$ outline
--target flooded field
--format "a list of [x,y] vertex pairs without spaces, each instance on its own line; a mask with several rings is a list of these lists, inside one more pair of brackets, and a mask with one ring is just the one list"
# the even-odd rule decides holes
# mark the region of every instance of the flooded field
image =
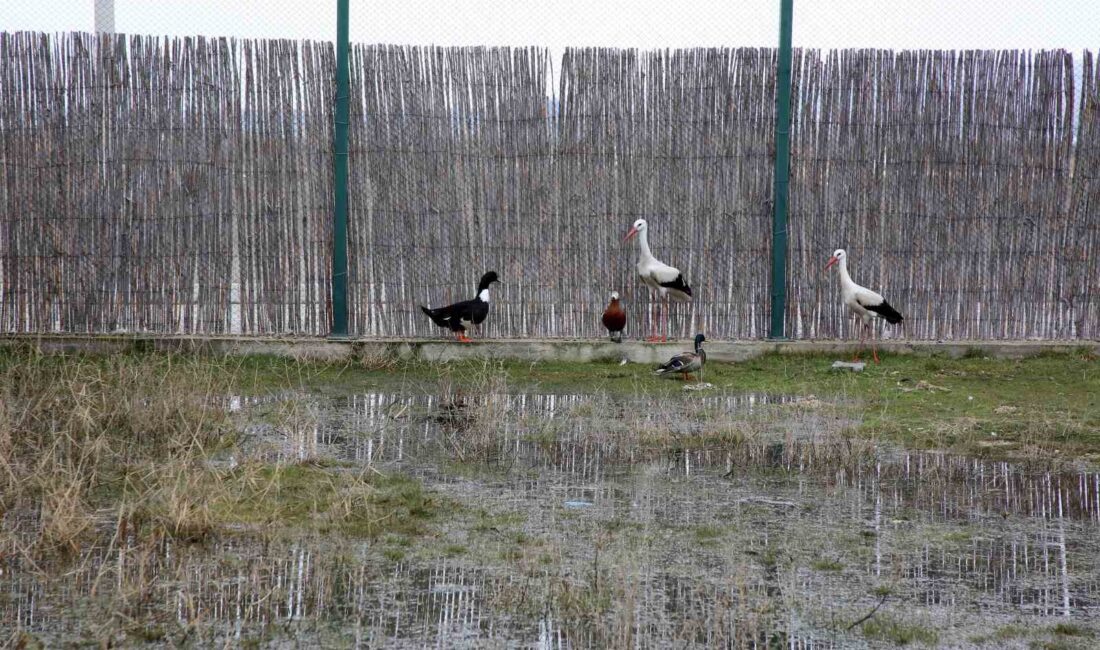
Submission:
[[910,644],[955,647],[1096,647],[1100,625],[1100,474],[1091,466],[1039,460],[1017,462],[898,447],[849,434],[856,422],[837,402],[804,395],[742,392],[721,387],[702,391],[585,393],[527,390],[497,382],[468,391],[451,383],[390,381],[363,392],[332,385],[221,399],[238,437],[235,444],[210,452],[207,463],[228,472],[254,464],[299,468],[308,476],[388,476],[398,495],[413,493],[419,504],[386,516],[415,518],[415,523],[376,521],[369,535],[344,534],[257,518],[193,539],[172,535],[141,535],[122,519],[99,521],[95,533],[63,560],[40,556],[22,545],[36,544],[39,512],[12,507],[5,517],[11,540],[0,559],[0,628],[12,630],[12,644],[102,642],[273,647],[662,647],[849,648]]

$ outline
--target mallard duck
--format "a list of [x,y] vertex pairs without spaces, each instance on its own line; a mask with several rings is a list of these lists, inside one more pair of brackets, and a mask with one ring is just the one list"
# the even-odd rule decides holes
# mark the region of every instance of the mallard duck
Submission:
[[422,306],[420,308],[437,326],[450,328],[459,342],[472,342],[465,334],[466,328],[463,323],[466,322],[478,325],[484,321],[488,314],[489,308],[489,288],[492,283],[500,282],[495,271],[489,271],[483,275],[478,285],[476,298],[433,309]]
[[622,337],[622,332],[625,327],[626,321],[626,314],[621,305],[618,292],[612,290],[610,302],[602,315],[602,323],[608,331],[611,341],[621,343]]
[[637,219],[624,238],[624,242],[637,236],[637,250],[638,254],[636,270],[640,279],[652,289],[658,291],[659,295],[665,299],[665,325],[663,334],[656,334],[657,322],[653,323],[655,333],[646,340],[651,341],[666,341],[668,334],[668,314],[670,297],[679,301],[690,301],[692,297],[692,290],[680,270],[656,259],[649,248],[648,239],[648,226],[645,219]]
[[859,362],[859,355],[865,343],[868,333],[871,333],[873,357],[875,364],[879,362],[873,336],[873,321],[877,318],[883,319],[890,324],[897,324],[903,321],[903,316],[898,312],[878,293],[854,283],[849,274],[846,265],[846,250],[837,248],[825,267],[825,271],[835,264],[841,279],[841,290],[843,302],[850,312],[861,320],[861,332],[859,344],[854,360]]
[[700,333],[695,336],[694,352],[685,352],[675,355],[666,363],[660,366],[654,373],[658,375],[677,373],[681,375],[686,381],[692,373],[697,371],[701,372],[706,361],[706,354],[702,347],[702,343],[706,340],[704,335]]

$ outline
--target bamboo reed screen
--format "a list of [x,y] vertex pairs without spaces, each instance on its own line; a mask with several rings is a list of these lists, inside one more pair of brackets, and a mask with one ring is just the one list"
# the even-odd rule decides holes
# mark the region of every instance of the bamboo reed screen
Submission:
[[[363,336],[440,336],[416,307],[471,297],[480,273],[494,269],[502,276],[483,335],[526,337],[601,337],[599,318],[611,289],[623,294],[629,313],[628,335],[642,335],[654,304],[633,273],[633,247],[620,239],[636,218],[647,218],[656,256],[683,269],[696,294],[693,303],[673,306],[672,331],[682,337],[699,330],[714,338],[750,338],[765,335],[769,296],[775,52],[767,49],[708,49],[647,52],[570,48],[559,67],[540,49],[355,46],[353,50],[349,262],[351,331]],[[0,34],[0,330],[11,332],[155,332],[317,335],[327,332],[331,240],[333,47],[309,42],[21,34]],[[1068,52],[902,52],[851,50],[795,52],[790,237],[789,330],[797,339],[849,335],[835,279],[820,272],[833,248],[847,247],[854,279],[883,291],[908,320],[895,335],[921,339],[1084,338],[1100,336],[1100,267],[1100,74],[1090,52],[1076,63]]]
[[56,36],[0,33],[0,131],[3,135],[0,187],[0,330],[20,332],[93,332],[138,331],[204,333],[324,332],[326,327],[330,240],[332,48],[308,43],[74,35]]

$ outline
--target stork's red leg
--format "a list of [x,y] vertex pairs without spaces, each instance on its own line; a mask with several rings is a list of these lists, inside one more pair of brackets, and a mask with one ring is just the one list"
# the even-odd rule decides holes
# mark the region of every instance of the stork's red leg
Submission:
[[669,298],[668,294],[665,294],[664,299],[664,334],[661,335],[661,341],[669,341],[669,312],[671,309],[669,305]]
[[657,313],[653,316],[651,312],[651,326],[654,333],[646,339],[649,342],[660,342],[662,338],[659,333],[660,311],[660,302],[656,301],[653,306]]
[[865,341],[866,330],[864,325],[861,320],[860,325],[860,336],[859,341],[855,355],[852,362],[860,362],[860,354],[863,348]]

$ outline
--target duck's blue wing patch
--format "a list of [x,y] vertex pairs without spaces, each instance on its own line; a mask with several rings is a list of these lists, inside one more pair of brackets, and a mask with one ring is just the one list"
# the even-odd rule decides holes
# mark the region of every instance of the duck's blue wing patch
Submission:
[[666,363],[664,367],[669,370],[679,370],[688,365],[691,361],[691,356],[686,354],[682,354],[673,357]]

